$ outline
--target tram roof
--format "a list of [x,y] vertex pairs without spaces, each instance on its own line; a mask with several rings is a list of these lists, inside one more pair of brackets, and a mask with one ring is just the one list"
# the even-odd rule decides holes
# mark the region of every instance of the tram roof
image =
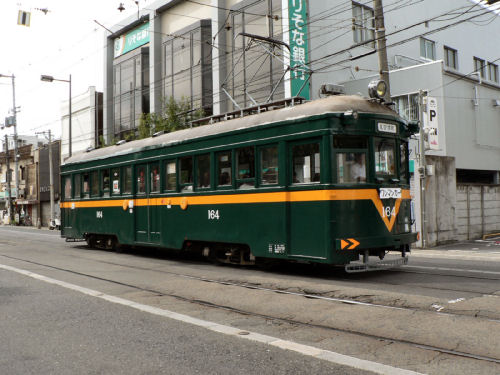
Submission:
[[337,113],[343,113],[347,111],[355,111],[359,113],[365,113],[397,116],[396,112],[385,106],[356,95],[354,96],[332,96],[312,101],[299,105],[260,113],[243,117],[168,133],[153,137],[128,142],[124,144],[96,149],[88,152],[82,151],[65,160],[64,165],[108,158],[154,148],[172,145],[188,141],[230,132],[279,122],[295,120],[306,117]]

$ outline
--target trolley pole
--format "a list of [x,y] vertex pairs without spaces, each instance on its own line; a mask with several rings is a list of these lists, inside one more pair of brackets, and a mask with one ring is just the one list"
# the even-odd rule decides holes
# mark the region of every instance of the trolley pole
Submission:
[[425,197],[426,175],[425,143],[424,136],[425,136],[424,127],[424,117],[426,113],[425,106],[425,100],[424,98],[425,94],[423,90],[419,90],[419,115],[420,119],[419,142],[420,153],[419,158],[419,165],[420,187],[420,214],[421,230],[422,246],[424,249],[427,243],[426,238],[427,234],[426,227],[426,202]]
[[390,86],[389,77],[389,70],[387,56],[385,29],[384,14],[383,9],[382,0],[374,0],[373,3],[374,4],[375,32],[376,44],[378,52],[379,70],[380,79],[384,81],[387,86],[387,90],[384,99],[387,104],[391,102]]

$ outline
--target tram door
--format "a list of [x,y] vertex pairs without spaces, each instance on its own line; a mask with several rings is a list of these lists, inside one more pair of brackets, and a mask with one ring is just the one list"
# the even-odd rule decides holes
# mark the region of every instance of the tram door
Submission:
[[300,198],[295,201],[289,202],[288,212],[289,232],[289,245],[288,254],[306,259],[322,259],[326,258],[325,247],[328,233],[327,228],[328,223],[323,218],[328,217],[329,206],[317,201],[302,200],[301,197],[308,197],[308,191],[315,189],[321,180],[321,162],[320,153],[321,139],[311,139],[311,140],[292,143],[289,150],[290,158],[290,165],[292,166],[291,179],[292,177],[290,190],[294,196]]
[[159,208],[155,195],[160,192],[160,176],[158,163],[151,163],[136,166],[136,197],[134,210],[135,214],[135,238],[136,242],[149,243],[159,243],[160,237],[159,224],[160,217]]
[[135,174],[136,184],[135,188],[136,196],[134,208],[135,224],[135,238],[136,242],[149,243],[149,237],[148,231],[149,225],[149,208],[147,203],[148,199],[147,192],[147,164],[136,166]]

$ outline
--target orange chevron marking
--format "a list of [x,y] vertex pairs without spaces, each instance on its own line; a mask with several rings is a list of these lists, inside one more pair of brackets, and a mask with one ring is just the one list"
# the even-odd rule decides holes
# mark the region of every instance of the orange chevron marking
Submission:
[[342,239],[341,242],[341,248],[342,250],[348,246],[351,245],[350,243]]
[[352,238],[347,239],[353,244],[347,249],[351,250],[355,249],[360,243],[360,242]]

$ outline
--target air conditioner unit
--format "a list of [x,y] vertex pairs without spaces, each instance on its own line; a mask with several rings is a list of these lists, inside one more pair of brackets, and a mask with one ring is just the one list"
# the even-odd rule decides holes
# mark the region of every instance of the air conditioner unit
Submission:
[[496,107],[500,107],[500,99],[493,99],[493,106]]

